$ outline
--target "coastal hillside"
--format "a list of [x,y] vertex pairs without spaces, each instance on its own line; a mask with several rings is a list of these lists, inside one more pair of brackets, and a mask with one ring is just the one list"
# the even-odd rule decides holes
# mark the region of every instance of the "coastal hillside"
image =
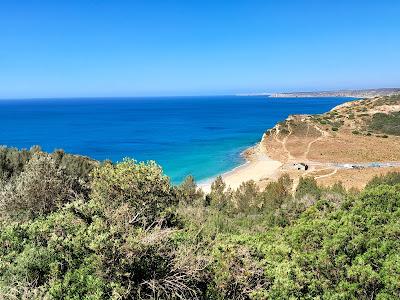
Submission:
[[[377,97],[348,102],[338,106],[326,113],[318,115],[295,115],[278,124],[264,135],[261,145],[272,159],[280,161],[284,164],[281,171],[290,173],[293,177],[306,176],[312,176],[322,184],[332,184],[338,181],[343,182],[346,187],[362,188],[373,176],[400,169],[400,95]],[[300,170],[295,169],[298,164],[307,164],[307,171],[299,166]]]

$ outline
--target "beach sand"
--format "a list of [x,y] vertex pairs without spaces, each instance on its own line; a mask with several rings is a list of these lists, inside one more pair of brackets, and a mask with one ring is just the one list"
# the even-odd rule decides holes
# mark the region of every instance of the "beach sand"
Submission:
[[[232,170],[225,173],[221,175],[224,181],[229,188],[235,189],[239,187],[243,182],[251,180],[258,181],[265,178],[272,179],[276,178],[282,163],[278,161],[271,159],[263,148],[262,142],[246,150],[243,154],[247,161],[246,163],[237,167]],[[211,186],[213,179],[198,184],[198,186],[206,193],[210,192]]]

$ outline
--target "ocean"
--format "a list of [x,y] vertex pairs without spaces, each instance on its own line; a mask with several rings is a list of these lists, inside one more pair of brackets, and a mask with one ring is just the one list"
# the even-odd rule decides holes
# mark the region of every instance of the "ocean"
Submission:
[[7,100],[0,100],[0,119],[2,123],[0,134],[0,145],[21,148],[29,148],[34,145],[40,145],[44,151],[51,151],[63,148],[66,152],[88,156],[100,160],[110,159],[116,163],[126,157],[134,158],[139,161],[154,160],[163,167],[164,171],[174,183],[178,183],[186,176],[190,174],[200,181],[227,171],[243,163],[240,153],[260,140],[264,132],[291,114],[312,114],[325,112],[337,105],[350,100],[347,98],[270,98],[263,96],[204,96],[198,97],[108,98]]

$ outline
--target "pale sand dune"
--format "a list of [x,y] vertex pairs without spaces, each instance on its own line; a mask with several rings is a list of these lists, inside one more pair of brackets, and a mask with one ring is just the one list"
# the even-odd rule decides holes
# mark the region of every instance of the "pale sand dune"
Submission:
[[[246,151],[246,157],[248,161],[244,164],[228,172],[221,175],[225,183],[231,188],[235,189],[239,187],[242,183],[246,181],[253,180],[257,182],[262,179],[267,178],[275,178],[282,163],[271,159],[260,146],[260,143],[252,148]],[[212,180],[199,184],[199,187],[206,193],[210,192]]]

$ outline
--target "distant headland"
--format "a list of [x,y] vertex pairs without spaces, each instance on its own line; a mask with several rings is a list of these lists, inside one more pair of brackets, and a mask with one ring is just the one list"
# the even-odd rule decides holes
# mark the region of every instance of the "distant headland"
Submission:
[[380,88],[376,89],[371,89],[349,90],[343,90],[325,91],[303,92],[293,92],[271,93],[264,93],[242,94],[237,96],[266,96],[276,98],[280,98],[315,97],[343,97],[366,98],[371,98],[379,96],[390,96],[395,95],[400,93],[400,88]]

